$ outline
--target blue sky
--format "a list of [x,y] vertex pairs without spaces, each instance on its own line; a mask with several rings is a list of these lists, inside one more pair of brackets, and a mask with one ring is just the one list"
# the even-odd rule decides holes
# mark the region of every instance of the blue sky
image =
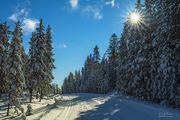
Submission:
[[101,57],[108,47],[109,37],[115,32],[119,37],[122,31],[125,18],[129,11],[133,9],[134,4],[136,0],[1,0],[0,15],[0,22],[7,21],[13,30],[14,26],[14,22],[18,20],[21,21],[24,34],[23,38],[23,42],[26,52],[28,52],[29,44],[31,33],[35,28],[38,24],[39,19],[43,18],[45,26],[49,24],[51,25],[53,34],[53,44],[55,56],[54,55],[56,70],[55,68],[54,73],[55,79],[52,81],[61,85],[63,81],[64,77],[66,77],[69,72],[75,71],[75,69],[81,69],[88,54],[91,53],[94,46],[97,45],[99,46],[101,55]]

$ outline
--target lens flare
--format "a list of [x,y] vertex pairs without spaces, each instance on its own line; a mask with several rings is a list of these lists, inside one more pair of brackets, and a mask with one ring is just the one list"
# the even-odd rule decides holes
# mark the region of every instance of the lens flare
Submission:
[[130,19],[131,23],[132,23],[136,24],[140,22],[140,17],[139,13],[134,12],[130,14]]

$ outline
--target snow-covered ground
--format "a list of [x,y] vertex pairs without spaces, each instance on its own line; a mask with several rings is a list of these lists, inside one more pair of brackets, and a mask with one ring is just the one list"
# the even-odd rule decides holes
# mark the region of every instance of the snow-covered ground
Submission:
[[[45,120],[75,120],[73,119],[82,120],[180,120],[180,111],[179,109],[175,109],[162,107],[159,105],[132,99],[128,97],[122,96],[118,96],[113,94],[105,95],[83,93],[79,94],[69,94],[61,96],[56,96],[57,100],[59,101],[55,104],[53,99],[44,100],[40,103],[36,101],[33,102],[32,105],[34,112],[34,114],[30,116],[27,116],[27,120],[40,120],[38,119]],[[8,119],[17,119],[17,117],[13,118],[14,117],[5,117],[5,113],[6,111],[2,109],[0,109],[0,120],[3,119],[7,120]],[[26,104],[22,106],[26,107]]]

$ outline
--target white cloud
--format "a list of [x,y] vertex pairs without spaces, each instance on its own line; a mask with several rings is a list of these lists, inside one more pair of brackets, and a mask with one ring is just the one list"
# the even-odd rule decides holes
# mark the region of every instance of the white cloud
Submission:
[[78,7],[78,4],[79,0],[71,0],[69,1],[71,6],[73,9]]
[[106,5],[111,5],[113,8],[115,5],[115,0],[110,0],[112,1],[106,2]]
[[28,6],[31,4],[29,3],[31,2],[27,1],[23,3],[18,3],[14,9],[14,10],[13,14],[8,17],[8,19],[12,21],[17,22],[18,20],[21,21],[29,15],[30,10]]
[[101,11],[95,11],[94,15],[94,19],[99,20],[103,19],[103,17],[101,13],[99,12]]
[[89,5],[85,7],[84,6],[83,13],[90,15],[92,15],[95,20],[99,20],[103,19],[103,16],[100,9],[98,7]]
[[28,32],[32,32],[36,29],[37,25],[39,22],[39,21],[35,19],[31,19],[25,18],[22,23],[22,27],[23,31],[27,33]]
[[18,16],[16,14],[12,14],[8,19],[15,22],[18,21]]
[[69,0],[69,2],[72,8],[73,9],[78,7],[78,11],[82,13],[84,15],[90,17],[95,19],[93,20],[102,20],[103,18],[102,9],[103,9],[105,5],[103,0],[100,1],[96,1],[94,0],[91,4],[91,0],[84,0],[85,2],[82,6],[79,2],[79,0]]
[[18,10],[17,10],[9,17],[7,18],[10,20],[16,22],[19,20],[20,21],[25,18],[29,15],[29,10],[25,9],[27,8],[23,8]]
[[59,43],[58,46],[60,48],[67,48],[67,45],[63,43]]
[[37,26],[38,22],[39,24],[38,20],[34,19],[35,18],[30,18],[29,15],[30,10],[29,5],[31,4],[29,0],[26,0],[28,1],[22,3],[18,3],[14,9],[14,10],[13,14],[9,17],[7,18],[10,20],[14,22],[20,21],[22,24],[23,33],[24,31],[26,35],[27,34],[34,31]]

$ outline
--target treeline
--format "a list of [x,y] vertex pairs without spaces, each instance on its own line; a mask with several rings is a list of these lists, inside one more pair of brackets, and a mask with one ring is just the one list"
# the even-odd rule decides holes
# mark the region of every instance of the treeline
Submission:
[[75,74],[71,73],[69,75],[67,78],[65,78],[62,88],[62,92],[64,93],[68,93],[85,92],[90,92],[107,93],[108,91],[110,86],[109,85],[109,80],[107,75],[108,73],[108,63],[107,58],[103,57],[102,61],[100,61],[100,58],[98,46],[95,46],[94,51],[93,49],[93,54],[92,54],[88,56],[84,66],[81,71],[75,71]]
[[62,92],[65,93],[83,92],[106,93],[114,89],[124,94],[136,97],[140,99],[152,101],[163,104],[167,105],[171,105],[175,107],[180,107],[180,13],[179,9],[180,1],[178,0],[145,0],[143,6],[140,1],[141,0],[137,0],[134,12],[140,15],[140,20],[136,23],[132,22],[129,15],[127,19],[124,24],[124,29],[119,40],[115,34],[112,35],[109,43],[109,47],[106,53],[102,58],[102,60],[100,60],[98,48],[97,45],[94,49],[95,59],[91,55],[87,57],[84,66],[81,70],[75,72],[75,76],[72,72],[66,77],[62,86]]
[[17,22],[15,28],[11,31],[9,27],[6,22],[0,24],[0,95],[4,94],[8,94],[8,106],[7,115],[9,115],[9,110],[10,106],[14,106],[17,113],[17,108],[23,113],[24,111],[22,107],[21,108],[21,103],[20,99],[22,98],[24,92],[23,91],[29,92],[30,100],[31,103],[33,94],[39,95],[39,100],[41,101],[42,97],[51,93],[56,93],[60,90],[59,89],[57,85],[51,84],[53,78],[52,71],[55,68],[53,62],[54,62],[53,55],[52,41],[51,32],[51,28],[52,27],[48,26],[45,32],[45,28],[43,24],[43,20],[41,18],[39,25],[36,29],[36,31],[32,33],[32,36],[30,42],[30,47],[29,52],[30,53],[26,54],[22,43],[23,41],[22,37],[23,35],[20,22]]

